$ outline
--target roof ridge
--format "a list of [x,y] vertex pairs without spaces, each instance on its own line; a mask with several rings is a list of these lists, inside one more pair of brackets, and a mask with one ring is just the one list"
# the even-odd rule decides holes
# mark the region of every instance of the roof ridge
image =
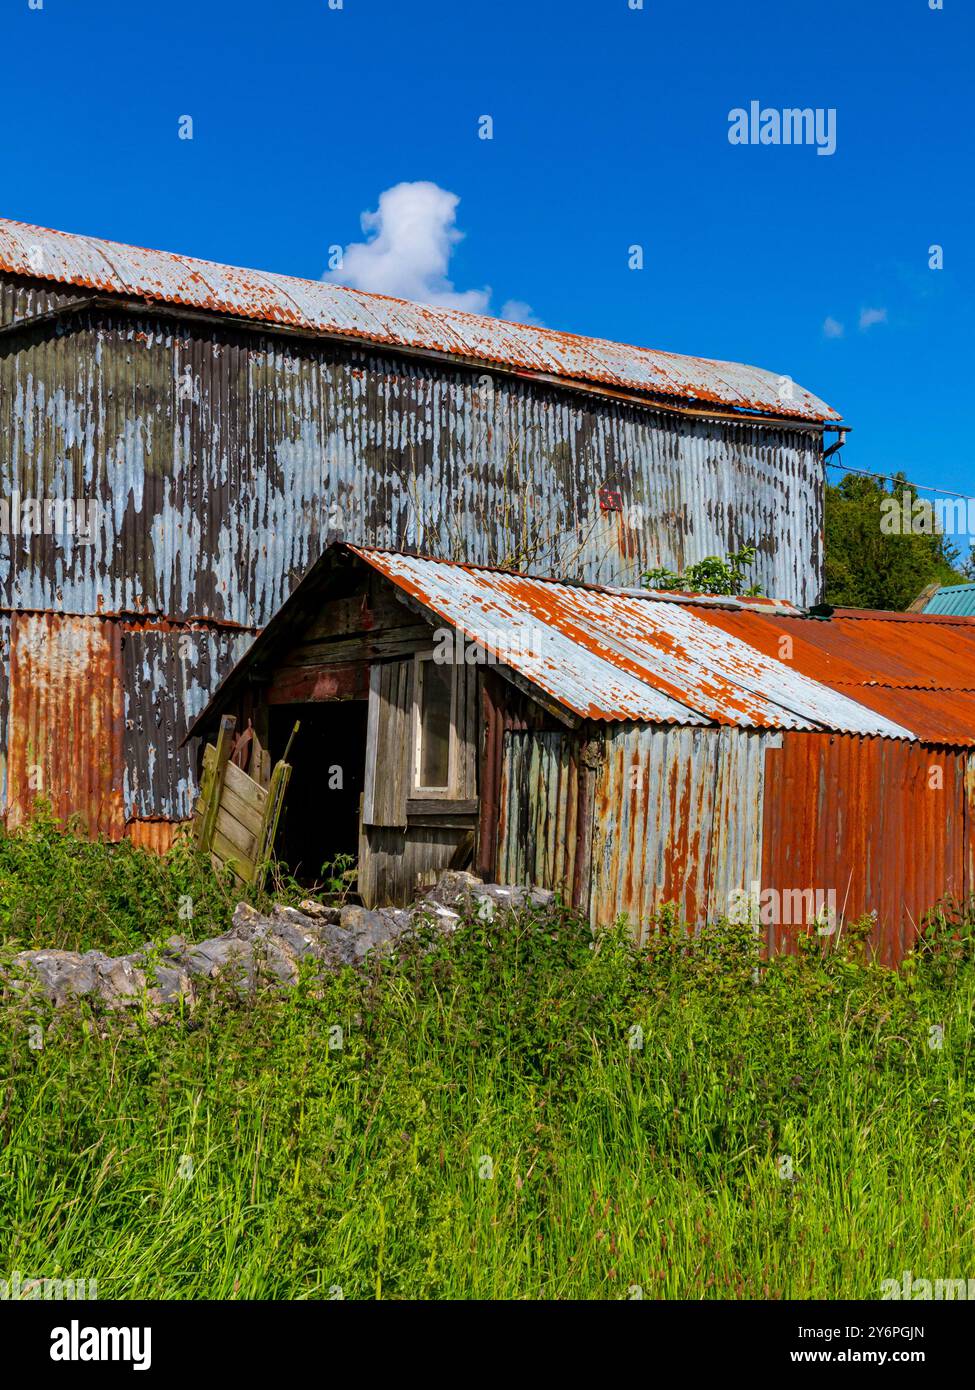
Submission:
[[234,266],[219,261],[0,218],[0,270],[58,283],[68,283],[274,324],[292,324],[313,332],[436,353],[612,390],[623,390],[731,410],[745,422],[756,420],[753,411],[787,422],[819,426],[842,417],[818,397],[796,384],[787,400],[780,393],[781,374],[743,363],[687,354],[542,326],[528,325],[462,309],[425,305],[397,297],[272,270]]
[[[701,592],[677,590],[659,590],[636,587],[607,585],[555,575],[538,575],[500,565],[477,564],[449,559],[412,550],[363,545],[345,541],[348,548],[359,554],[378,554],[399,555],[429,563],[458,567],[464,570],[508,575],[518,579],[649,601],[681,603],[691,606],[704,606],[740,611],[807,616],[807,612],[783,599],[770,599],[760,596],[713,595]],[[755,598],[757,602],[748,602],[748,598]]]

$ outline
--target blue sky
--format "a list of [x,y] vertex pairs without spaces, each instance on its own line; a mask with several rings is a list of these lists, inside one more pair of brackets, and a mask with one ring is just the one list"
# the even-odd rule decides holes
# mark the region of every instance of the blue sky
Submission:
[[[0,93],[0,214],[35,223],[316,278],[327,270],[328,247],[366,241],[359,218],[400,182],[427,181],[456,195],[457,240],[443,269],[458,296],[478,291],[495,313],[516,300],[549,326],[693,354],[750,362],[791,376],[841,410],[854,428],[843,456],[850,465],[883,472],[905,469],[918,483],[975,493],[969,429],[975,363],[972,344],[975,4],[964,0],[825,0],[642,0],[491,0],[341,0],[258,4],[250,0],[86,0],[0,1],[4,80]],[[836,152],[823,157],[811,146],[729,144],[729,112],[754,100],[766,107],[836,108]],[[644,270],[628,270],[627,248],[644,247]],[[493,140],[478,139],[478,118],[493,117]],[[928,268],[932,244],[943,246],[944,269]],[[177,138],[183,115],[193,116],[193,140]]]

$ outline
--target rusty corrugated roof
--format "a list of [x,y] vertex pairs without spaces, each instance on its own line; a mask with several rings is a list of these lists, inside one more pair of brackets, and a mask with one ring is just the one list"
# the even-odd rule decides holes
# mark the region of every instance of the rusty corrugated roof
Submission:
[[746,619],[759,625],[793,620],[775,617],[769,606],[744,603],[714,607],[605,588],[572,585],[500,571],[351,546],[351,550],[424,607],[577,716],[595,720],[737,725],[744,727],[806,730],[819,729],[910,739],[917,736],[890,714],[874,712],[852,692],[837,690],[707,619],[712,614]]
[[838,609],[826,620],[805,615],[761,614],[740,610],[710,608],[700,610],[702,620],[764,653],[907,728],[924,742],[963,746],[975,744],[975,618]]
[[294,643],[322,600],[335,552],[349,551],[378,572],[429,615],[484,650],[475,654],[515,673],[545,698],[581,719],[844,733],[960,747],[975,747],[975,620],[839,609],[832,617],[814,617],[789,604],[763,599],[682,595],[577,584],[337,542],[328,548],[200,714],[187,737],[202,731],[246,679],[251,665],[272,665],[279,649]]
[[786,376],[754,367],[636,347],[439,307],[431,307],[326,283],[213,262],[0,219],[0,270],[111,293],[370,342],[448,354],[500,367],[680,400],[815,422],[841,419],[837,412]]

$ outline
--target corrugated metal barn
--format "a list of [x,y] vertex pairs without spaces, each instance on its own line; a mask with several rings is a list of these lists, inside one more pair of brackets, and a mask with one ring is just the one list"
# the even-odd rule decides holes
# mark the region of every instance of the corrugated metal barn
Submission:
[[301,722],[282,848],[292,867],[313,877],[334,852],[358,852],[360,894],[368,906],[405,903],[444,868],[472,864],[487,879],[557,888],[597,925],[625,914],[640,933],[666,903],[691,923],[734,913],[750,902],[773,950],[790,949],[801,930],[834,931],[867,913],[876,913],[873,945],[888,964],[902,959],[927,911],[943,900],[968,901],[975,884],[975,619],[845,610],[812,613],[785,602],[675,595],[570,583],[338,544],[326,552],[222,685],[193,732],[211,733],[220,715],[229,712],[278,752],[296,717]]
[[0,221],[0,793],[8,825],[21,823],[38,791],[100,833],[165,845],[174,824],[189,816],[195,791],[195,750],[179,747],[185,726],[332,537],[611,583],[635,583],[645,566],[683,564],[754,541],[760,549],[754,577],[764,590],[804,604],[819,599],[822,580],[823,433],[839,416],[786,377],[748,367],[640,349],[299,280]]

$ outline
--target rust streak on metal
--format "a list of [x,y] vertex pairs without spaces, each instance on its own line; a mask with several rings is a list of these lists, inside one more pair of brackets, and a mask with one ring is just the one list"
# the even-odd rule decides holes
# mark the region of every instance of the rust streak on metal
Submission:
[[11,829],[26,822],[38,797],[48,799],[55,815],[64,820],[74,817],[90,835],[119,838],[123,830],[121,657],[118,629],[97,619],[46,614],[15,615],[11,618],[7,789],[7,824]]

